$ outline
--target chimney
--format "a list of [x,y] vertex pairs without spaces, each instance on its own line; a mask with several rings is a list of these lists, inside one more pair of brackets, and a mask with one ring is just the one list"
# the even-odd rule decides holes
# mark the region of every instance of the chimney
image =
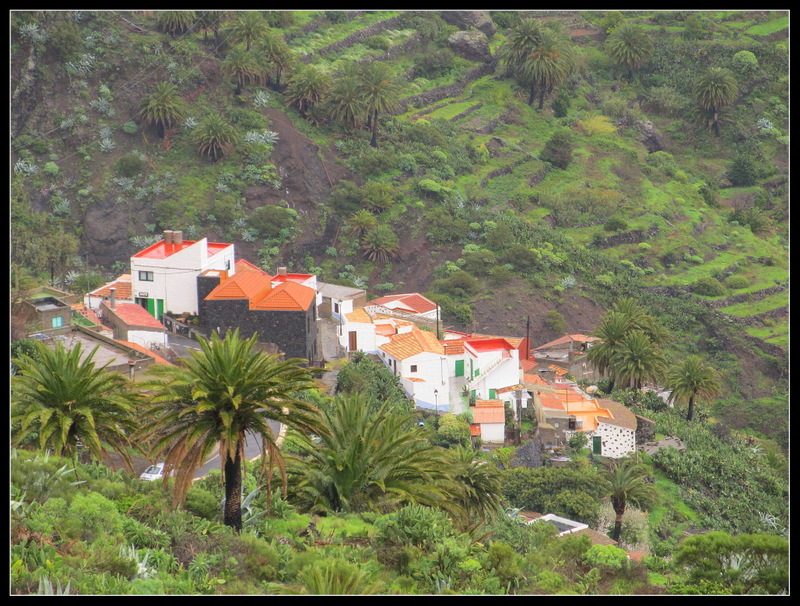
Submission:
[[278,267],[278,275],[285,276],[287,273],[287,269],[284,265],[284,267]]
[[165,244],[172,244],[173,240],[173,231],[171,230],[164,230],[163,233],[163,239]]
[[182,244],[182,231],[178,230],[174,231],[173,232],[173,244]]
[[110,307],[111,309],[115,309],[116,292],[116,288],[111,287],[110,292]]

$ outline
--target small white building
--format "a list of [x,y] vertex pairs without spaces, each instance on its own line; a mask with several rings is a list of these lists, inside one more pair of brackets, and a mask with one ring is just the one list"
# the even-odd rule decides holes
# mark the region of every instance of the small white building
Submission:
[[436,321],[439,316],[439,306],[429,299],[418,293],[399,294],[389,295],[372,300],[366,303],[365,307],[369,314],[381,313],[388,314],[394,314],[410,316],[417,316],[426,320],[432,321]]
[[233,244],[213,243],[204,238],[196,241],[187,241],[182,239],[182,232],[165,230],[164,239],[133,255],[131,259],[132,294],[135,302],[145,308],[154,318],[159,319],[164,312],[197,314],[199,310],[197,292],[197,276],[209,270],[218,270],[230,275],[235,274],[235,253]]
[[363,308],[366,302],[366,290],[327,283],[319,282],[317,287],[319,299],[317,304],[320,317],[325,317],[329,316],[338,321],[342,321],[344,315],[348,314],[359,308]]
[[401,385],[409,397],[415,400],[417,406],[444,412],[448,412],[450,399],[448,375],[447,357],[441,344],[432,332],[422,330],[411,324],[408,330],[392,336],[388,342],[378,346],[378,354],[381,359],[400,380]]
[[492,400],[476,400],[475,406],[471,407],[472,420],[471,429],[472,435],[476,435],[480,437],[483,442],[504,444],[505,438],[505,406],[501,400],[494,399]]

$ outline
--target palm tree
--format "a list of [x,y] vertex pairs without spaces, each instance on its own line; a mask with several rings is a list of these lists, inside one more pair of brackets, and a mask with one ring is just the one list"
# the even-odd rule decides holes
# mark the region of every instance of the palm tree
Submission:
[[231,37],[234,42],[244,42],[246,46],[246,51],[250,51],[252,43],[264,36],[269,29],[269,26],[260,11],[245,11],[240,13],[229,29],[231,33]]
[[366,114],[366,106],[362,97],[361,87],[357,76],[351,73],[339,73],[335,78],[326,98],[325,104],[328,114],[333,121],[348,125],[354,132]]
[[500,475],[498,467],[483,460],[476,459],[475,453],[470,446],[461,446],[455,449],[447,451],[451,454],[451,471],[457,491],[451,503],[457,505],[470,518],[484,521],[500,510],[502,506],[502,492],[500,482]]
[[601,376],[609,375],[611,382],[609,390],[613,390],[614,378],[612,374],[608,372],[615,356],[623,341],[631,329],[631,321],[629,317],[622,313],[612,311],[604,315],[600,325],[593,335],[601,340],[588,349],[586,357],[597,369]]
[[397,236],[388,225],[383,224],[379,224],[368,230],[364,235],[362,239],[362,248],[366,256],[371,260],[381,263],[385,263],[389,260],[397,257],[399,250],[399,242]]
[[664,377],[666,369],[666,361],[661,351],[655,346],[646,333],[640,330],[632,330],[624,338],[612,359],[610,366],[616,382],[626,384],[635,391],[634,398],[635,402],[644,383],[648,381],[658,381]]
[[186,115],[188,107],[186,103],[179,94],[175,86],[167,82],[163,82],[156,85],[152,92],[141,99],[139,106],[139,114],[144,124],[152,124],[156,126],[160,137],[164,137],[165,130],[177,125]]
[[377,219],[368,209],[361,209],[352,215],[348,221],[351,228],[351,235],[356,235],[360,236],[367,232],[371,228],[377,225]]
[[280,82],[283,71],[290,65],[296,61],[295,53],[290,49],[283,36],[276,32],[268,30],[263,37],[260,43],[259,50],[262,52],[267,63],[274,67],[275,71],[275,84],[276,88],[280,89]]
[[612,460],[606,467],[604,471],[604,478],[612,506],[615,512],[615,522],[613,539],[619,541],[623,517],[628,504],[632,504],[641,507],[646,507],[654,502],[658,494],[654,485],[646,481],[649,476],[649,469],[635,456]]
[[372,127],[372,136],[370,146],[377,147],[378,122],[381,114],[392,112],[399,107],[399,101],[400,87],[388,66],[380,61],[374,61],[361,68],[359,78],[361,83],[364,103],[366,107],[368,120]]
[[254,82],[263,83],[265,80],[265,74],[264,70],[257,60],[250,54],[242,48],[235,48],[230,51],[221,65],[221,69],[227,76],[236,80],[236,86],[235,95],[240,96],[243,86]]
[[197,12],[197,26],[204,31],[204,40],[207,40],[208,29],[214,33],[214,43],[218,44],[218,36],[220,27],[233,16],[233,11],[225,11],[207,10]]
[[324,412],[326,430],[317,443],[298,441],[299,457],[291,459],[290,473],[292,492],[301,510],[317,512],[340,512],[391,511],[410,503],[432,506],[441,504],[451,493],[452,486],[443,484],[449,479],[449,457],[443,449],[431,445],[422,431],[417,427],[412,414],[393,412],[391,402],[384,402],[376,411],[372,411],[360,393],[334,397]]
[[529,105],[533,103],[535,93],[538,88],[539,100],[539,110],[543,108],[544,95],[551,93],[554,87],[564,82],[572,72],[574,68],[574,61],[570,44],[566,37],[549,28],[542,28],[538,41],[528,56],[521,64],[518,69],[523,79],[529,83],[530,89]]
[[671,337],[669,331],[648,314],[644,310],[633,298],[629,297],[616,300],[613,306],[613,310],[627,316],[630,322],[631,329],[640,330],[644,332],[656,346],[661,347],[665,346]]
[[136,416],[137,394],[131,391],[129,383],[121,373],[106,370],[107,364],[97,368],[93,360],[97,347],[81,362],[82,350],[80,342],[68,352],[60,342],[53,348],[36,342],[36,359],[25,354],[12,361],[18,370],[11,380],[11,442],[20,445],[31,443],[38,438],[39,448],[52,450],[56,455],[70,457],[77,461],[77,456],[82,447],[86,447],[94,458],[101,461],[113,450],[121,457],[124,466],[132,472],[133,467],[128,450],[133,446],[129,438],[137,427]]
[[606,47],[609,57],[614,64],[627,71],[629,80],[633,80],[633,72],[639,68],[649,58],[653,48],[652,41],[642,26],[627,21],[618,26],[609,37],[606,42]]
[[542,28],[541,24],[537,19],[527,18],[521,20],[510,32],[506,43],[500,48],[499,53],[500,61],[510,69],[512,73],[516,73],[521,65],[524,63],[539,43],[542,32]]
[[225,155],[232,153],[238,135],[236,129],[217,112],[213,112],[203,119],[200,123],[191,133],[200,155],[205,155],[215,162]]
[[159,13],[157,22],[160,28],[174,37],[185,32],[190,29],[196,20],[196,15],[195,11],[164,11]]
[[300,111],[301,115],[306,116],[310,107],[320,101],[330,88],[332,80],[328,74],[315,65],[303,65],[292,74],[287,85],[286,97],[288,105],[296,105]]
[[668,374],[666,388],[672,390],[669,399],[673,402],[688,402],[687,421],[692,421],[695,401],[699,399],[708,402],[721,395],[721,385],[719,372],[707,364],[698,355],[690,355],[679,365],[673,367]]
[[245,439],[254,438],[261,442],[262,471],[266,474],[268,489],[273,470],[277,467],[286,490],[286,477],[283,458],[269,421],[276,421],[304,433],[321,433],[319,412],[314,406],[298,398],[297,394],[316,386],[309,370],[299,366],[301,359],[281,360],[278,354],[269,355],[256,351],[257,335],[243,341],[237,331],[226,333],[224,340],[214,333],[209,341],[202,338],[199,342],[201,351],[195,353],[181,366],[160,366],[152,369],[157,378],[142,384],[142,388],[152,391],[151,405],[144,418],[144,423],[138,435],[142,440],[152,444],[151,457],[164,457],[166,473],[177,471],[173,499],[176,505],[182,502],[193,480],[195,471],[218,448],[225,487],[224,523],[238,530],[242,527],[241,502],[243,462]]
[[693,93],[698,107],[707,113],[708,120],[716,135],[719,136],[720,112],[735,101],[738,93],[738,85],[732,72],[725,68],[711,67],[698,78],[695,84]]

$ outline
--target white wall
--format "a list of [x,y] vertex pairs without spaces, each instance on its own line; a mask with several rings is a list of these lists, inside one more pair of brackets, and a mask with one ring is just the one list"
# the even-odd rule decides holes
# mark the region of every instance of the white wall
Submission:
[[483,423],[480,425],[481,429],[481,439],[485,442],[504,443],[505,439],[505,423]]
[[149,349],[155,344],[162,347],[168,346],[168,333],[164,332],[140,330],[129,330],[125,340],[135,343]]

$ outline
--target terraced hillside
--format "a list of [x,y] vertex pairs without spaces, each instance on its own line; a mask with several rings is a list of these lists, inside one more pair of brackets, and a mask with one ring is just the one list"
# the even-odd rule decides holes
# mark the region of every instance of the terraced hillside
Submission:
[[[543,343],[567,332],[593,332],[603,314],[619,296],[636,296],[672,331],[671,358],[699,351],[726,374],[726,393],[715,413],[733,419],[738,427],[768,427],[767,418],[787,410],[788,289],[788,15],[780,11],[659,12],[261,11],[263,26],[250,45],[236,14],[216,14],[218,23],[197,12],[184,28],[157,12],[16,12],[11,18],[12,264],[36,278],[78,284],[95,281],[124,272],[129,256],[166,229],[182,229],[187,237],[234,241],[239,255],[272,271],[278,264],[319,274],[320,279],[367,286],[370,293],[425,291],[442,302],[448,327],[522,336],[530,319],[532,338]],[[503,56],[520,18],[533,18],[563,38],[573,60],[568,74],[530,104],[531,90]],[[380,65],[394,88],[375,122],[353,96],[356,113],[349,123],[331,112],[344,81],[371,65]],[[709,65],[731,71],[736,87],[735,99],[721,114],[719,137],[699,123],[694,83]],[[163,81],[172,84],[187,106],[181,121],[163,136],[139,114],[139,102]],[[653,48],[631,78],[610,60],[608,38],[623,21],[643,28]],[[216,112],[233,128],[232,146],[215,162],[198,155],[197,128]],[[232,61],[236,49],[247,70]]]

